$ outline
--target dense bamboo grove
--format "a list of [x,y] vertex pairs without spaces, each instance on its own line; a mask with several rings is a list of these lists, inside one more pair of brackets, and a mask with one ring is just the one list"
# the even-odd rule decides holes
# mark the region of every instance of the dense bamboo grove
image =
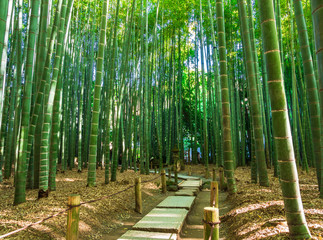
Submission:
[[161,169],[174,163],[170,151],[179,149],[181,165],[203,163],[207,169],[209,162],[224,167],[230,194],[236,194],[234,171],[237,166],[251,165],[251,181],[267,187],[270,183],[266,168],[274,168],[276,176],[280,178],[289,229],[292,237],[301,239],[310,237],[303,210],[298,181],[297,169],[316,168],[319,196],[323,199],[323,158],[321,149],[323,142],[323,50],[323,6],[320,0],[305,1],[267,0],[253,2],[249,0],[227,1],[198,0],[194,1],[144,0],[0,0],[0,181],[14,177],[15,183],[14,205],[26,202],[26,189],[39,189],[39,199],[56,190],[55,173],[69,169],[79,171],[88,170],[88,187],[96,186],[96,168],[105,168],[105,184],[117,180],[118,166],[123,171],[132,169],[148,175],[151,161]]

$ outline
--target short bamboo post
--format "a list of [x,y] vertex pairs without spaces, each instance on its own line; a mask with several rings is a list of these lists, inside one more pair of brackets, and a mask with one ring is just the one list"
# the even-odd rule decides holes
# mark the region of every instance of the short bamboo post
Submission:
[[192,174],[192,169],[190,165],[188,168],[188,176],[191,176]]
[[[204,219],[203,217],[204,223],[204,240],[210,240],[208,239],[214,240],[218,240],[219,238],[219,212],[218,208],[209,207],[205,207],[204,210]],[[213,231],[212,229],[213,227]],[[211,235],[211,239],[210,237]]]
[[218,208],[218,182],[214,181],[211,182],[211,187],[210,202],[210,206],[213,207]]
[[72,194],[68,196],[68,206],[72,208],[68,210],[67,221],[67,228],[66,239],[69,240],[74,240],[78,239],[79,219],[79,211],[80,199],[80,195],[76,194]]
[[166,173],[164,169],[161,171],[161,177],[162,189],[162,193],[166,193],[167,192],[166,179]]
[[157,174],[157,166],[155,166],[154,171],[155,174]]
[[224,174],[223,167],[220,167],[219,170],[219,175],[220,183],[219,181],[220,190],[224,190],[225,183],[224,180]]
[[213,181],[216,181],[216,169],[214,167],[212,171],[213,171],[213,173],[212,178],[213,176]]
[[135,211],[141,214],[142,212],[142,203],[141,186],[141,177],[139,177],[135,179]]
[[171,169],[169,167],[168,172],[168,180],[171,180]]

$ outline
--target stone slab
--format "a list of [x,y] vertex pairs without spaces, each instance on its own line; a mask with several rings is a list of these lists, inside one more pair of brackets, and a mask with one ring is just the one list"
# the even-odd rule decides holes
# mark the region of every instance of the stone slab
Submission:
[[169,196],[159,204],[158,203],[157,208],[184,208],[189,210],[191,207],[194,201],[195,197],[187,196]]
[[196,195],[196,191],[189,189],[185,190],[184,188],[184,190],[180,190],[176,192],[175,191],[175,196],[194,196]]
[[188,210],[181,208],[183,209],[161,208],[155,208],[145,216],[137,223],[133,226],[133,230],[137,230],[155,232],[178,233],[180,232],[183,225],[186,217],[188,213]]
[[186,180],[198,180],[201,178],[197,177],[191,176],[180,174],[178,174],[178,178]]
[[130,230],[125,233],[125,234],[121,236],[118,240],[177,240],[177,234],[171,233],[154,232],[138,231],[134,230]]
[[198,188],[202,186],[202,181],[198,180],[199,181],[190,180],[189,180],[182,182],[180,185],[180,187],[196,187]]

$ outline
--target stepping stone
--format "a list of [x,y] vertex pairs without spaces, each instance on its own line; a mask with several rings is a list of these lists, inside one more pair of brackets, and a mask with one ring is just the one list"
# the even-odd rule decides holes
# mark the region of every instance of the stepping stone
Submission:
[[178,178],[186,180],[198,180],[201,178],[197,177],[191,176],[180,174],[178,174]]
[[180,187],[196,187],[198,188],[202,186],[202,182],[200,179],[199,181],[187,180],[180,184]]
[[195,199],[195,197],[187,196],[169,196],[159,204],[158,203],[157,208],[184,208],[188,210],[190,209]]
[[175,196],[196,196],[196,191],[191,189],[184,189],[177,191],[175,194]]
[[125,234],[121,236],[118,240],[132,240],[136,239],[149,240],[177,240],[177,234],[169,233],[153,232],[137,231],[133,230],[130,230],[125,233]]
[[137,223],[133,226],[133,230],[137,230],[154,232],[175,233],[179,233],[184,223],[184,221],[188,213],[189,212],[185,209],[155,208],[145,216]]

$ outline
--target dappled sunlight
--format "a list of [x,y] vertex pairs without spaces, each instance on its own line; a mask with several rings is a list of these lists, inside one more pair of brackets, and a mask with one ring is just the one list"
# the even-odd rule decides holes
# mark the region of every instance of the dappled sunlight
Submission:
[[269,193],[273,191],[269,189],[259,189],[255,191],[260,192],[269,192]]
[[248,240],[251,239],[249,240],[263,239],[280,234],[284,233],[287,234],[289,233],[288,226],[278,225],[280,226],[274,227],[276,228],[270,227],[266,227],[268,228],[261,229],[256,232],[255,233],[253,237],[253,235],[248,237]]
[[149,192],[144,189],[142,189],[142,192],[150,196],[153,196],[153,194]]
[[74,179],[68,178],[64,178],[57,181],[71,182],[74,182],[76,180]]
[[80,232],[88,232],[92,230],[91,226],[86,223],[83,221],[79,221],[79,228]]
[[[0,235],[15,230],[43,219],[62,211],[67,208],[67,199],[69,194],[74,193],[80,194],[81,198],[81,202],[85,202],[118,192],[130,186],[134,183],[133,179],[141,175],[132,171],[128,171],[123,173],[118,173],[118,183],[112,181],[109,185],[104,184],[104,170],[97,170],[97,187],[93,188],[86,187],[86,181],[87,171],[80,172],[67,170],[63,173],[57,173],[57,190],[50,192],[48,198],[37,200],[38,194],[37,189],[27,191],[26,196],[27,202],[17,206],[12,205],[13,199],[11,197],[14,193],[14,187],[8,188],[0,193]],[[88,239],[90,235],[92,236],[96,235],[96,239],[101,239],[104,234],[109,234],[119,227],[123,225],[123,221],[130,218],[133,211],[134,197],[134,189],[132,188],[125,192],[97,202],[85,204],[80,207],[80,232],[82,232],[82,239]],[[15,235],[22,239],[31,239],[35,240],[52,239],[64,239],[66,232],[66,212],[40,224],[39,227],[33,227],[29,230],[25,230]],[[151,198],[160,198],[160,192],[155,183],[142,185],[143,195],[143,200],[147,207]],[[142,175],[142,181],[150,180],[156,176],[150,175]],[[10,179],[9,186],[13,186],[13,179]],[[154,181],[158,182],[159,178]],[[128,220],[129,223],[134,221]],[[150,190],[146,186],[151,188]]]
[[[314,214],[323,215],[323,209],[304,209],[305,214]],[[322,215],[322,219],[323,221],[323,217]]]
[[244,213],[255,210],[260,209],[265,209],[271,206],[277,205],[279,206],[283,206],[283,201],[268,201],[266,202],[254,204],[251,204],[245,207],[232,210],[229,214],[232,215],[236,215]]
[[[285,215],[285,208],[280,185],[279,178],[273,177],[273,169],[269,169],[269,178],[272,182],[268,188],[261,187],[257,184],[250,183],[250,177],[244,173],[251,168],[237,168],[235,175],[237,179],[237,188],[239,189],[235,197],[231,199],[231,204],[236,207],[228,213],[221,217],[221,222],[228,227],[227,233],[228,233],[227,239],[244,239],[248,240],[265,239],[271,240],[282,239],[288,239],[289,231]],[[312,239],[316,239],[323,231],[323,200],[319,198],[317,190],[317,185],[314,184],[315,180],[313,177],[316,173],[315,169],[311,168],[309,174],[302,174],[301,195],[305,214],[309,229],[312,235]]]
[[81,206],[83,206],[89,209],[95,210],[97,208],[89,204],[84,204]]
[[258,223],[260,224],[252,224],[252,225],[248,227],[246,223],[244,226],[240,226],[242,227],[240,228],[244,230],[238,232],[238,235],[241,236],[242,236],[248,233],[258,229],[260,228],[262,223]]

